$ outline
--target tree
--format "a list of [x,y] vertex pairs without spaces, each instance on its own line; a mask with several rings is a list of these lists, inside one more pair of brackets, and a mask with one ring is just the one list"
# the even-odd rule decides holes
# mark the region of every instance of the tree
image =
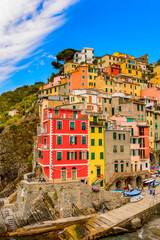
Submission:
[[64,65],[62,64],[61,63],[57,61],[56,63],[56,61],[52,61],[51,65],[52,65],[54,69],[59,69]]
[[96,58],[93,60],[93,64],[98,64],[98,60]]
[[157,65],[160,65],[160,58],[157,62]]
[[51,82],[55,81],[54,80],[55,74],[53,73],[52,72],[51,77],[47,78],[48,83]]
[[64,50],[58,53],[56,57],[58,61],[64,61],[64,64],[69,61],[73,59],[74,53],[78,51],[78,50],[73,49],[69,48],[68,49],[64,49]]

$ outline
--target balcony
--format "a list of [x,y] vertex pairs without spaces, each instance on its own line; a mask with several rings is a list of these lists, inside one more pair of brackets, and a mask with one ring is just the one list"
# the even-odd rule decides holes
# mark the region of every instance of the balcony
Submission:
[[37,129],[37,135],[47,134],[47,129],[40,128],[40,126],[38,126]]
[[41,144],[41,147],[39,148],[44,149],[49,149],[49,147],[45,144]]
[[93,125],[99,126],[103,126],[103,122],[90,121],[90,126],[95,126]]

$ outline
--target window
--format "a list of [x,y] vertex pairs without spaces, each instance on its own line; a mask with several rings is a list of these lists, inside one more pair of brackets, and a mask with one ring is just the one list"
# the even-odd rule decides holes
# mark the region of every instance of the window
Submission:
[[95,158],[95,153],[92,152],[91,155],[91,160],[94,160]]
[[62,152],[57,152],[57,160],[62,160]]
[[86,130],[86,122],[81,122],[81,128],[82,130]]
[[85,72],[84,68],[82,71],[83,72]]
[[135,85],[135,89],[136,91],[136,87]]
[[94,73],[97,73],[97,71],[98,70],[94,69]]
[[132,73],[132,70],[128,70],[128,73]]
[[139,111],[139,105],[137,103],[137,111]]
[[155,114],[155,119],[157,119],[157,114]]
[[90,74],[89,79],[92,79],[92,75],[91,76]]
[[82,145],[85,145],[86,143],[86,136],[82,136],[81,141]]
[[155,133],[155,140],[158,140],[158,133]]
[[115,169],[116,174],[118,171],[118,161],[115,161],[115,168],[114,166]]
[[57,121],[57,129],[61,130],[62,128],[62,121]]
[[82,83],[82,86],[84,86],[84,83]]
[[109,62],[109,65],[111,65],[111,62]]
[[105,81],[106,86],[108,83],[108,81]]
[[62,145],[62,136],[57,136],[57,145]]
[[75,122],[71,121],[70,124],[70,130],[75,130]]
[[121,145],[120,148],[120,152],[124,152],[124,145]]
[[125,134],[123,134],[123,140],[125,140]]
[[108,92],[108,90],[109,89],[105,88],[105,91]]
[[141,105],[141,111],[143,111],[143,105]]
[[141,115],[141,119],[143,122],[143,115]]
[[116,132],[113,132],[113,138],[115,141],[116,137]]
[[82,79],[85,79],[85,76],[83,74]]
[[111,104],[111,99],[109,99],[109,104]]
[[77,160],[77,152],[67,152],[67,160]]
[[70,80],[71,76],[71,75],[69,75],[68,77]]
[[126,84],[124,84],[124,87],[126,87]]
[[95,139],[91,139],[91,146],[95,146]]
[[99,139],[99,146],[102,146],[102,139]]
[[91,133],[95,133],[95,128],[93,127],[91,127]]
[[117,151],[117,145],[113,145],[113,152],[116,153]]
[[155,130],[159,129],[158,128],[158,124],[156,122],[155,124]]
[[140,115],[138,115],[138,119],[140,122]]
[[106,103],[106,97],[104,100],[104,103]]
[[76,145],[77,143],[77,137],[75,136],[70,136],[70,145]]
[[107,112],[107,107],[105,107],[105,111]]
[[79,159],[81,160],[85,159],[89,159],[89,152],[87,151],[81,151],[83,152],[79,152]]
[[59,116],[59,110],[54,110],[54,114],[55,116]]
[[99,133],[102,133],[102,127],[99,127]]
[[93,117],[93,121],[96,122],[97,122],[97,117]]
[[110,85],[112,85],[112,81],[110,81]]
[[132,85],[130,85],[131,90],[132,89]]
[[148,168],[148,163],[146,163],[146,168]]
[[112,93],[112,89],[110,89],[110,93]]
[[119,106],[119,111],[121,111],[121,106]]
[[50,89],[50,93],[52,93],[52,89]]
[[43,159],[43,151],[39,151],[39,158],[42,159]]
[[100,152],[100,159],[103,159],[103,152]]

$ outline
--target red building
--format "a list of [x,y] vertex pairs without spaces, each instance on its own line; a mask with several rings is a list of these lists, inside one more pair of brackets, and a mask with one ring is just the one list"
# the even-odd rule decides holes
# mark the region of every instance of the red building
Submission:
[[112,64],[111,66],[107,67],[106,68],[107,73],[108,71],[108,75],[117,75],[121,73],[121,70],[120,65],[116,64]]
[[140,147],[140,170],[149,170],[150,172],[150,161],[149,144],[149,131],[148,126],[138,125],[138,131]]
[[88,179],[89,169],[89,152],[89,123],[88,116],[82,115],[81,110],[69,110],[57,108],[53,109],[44,109],[43,119],[42,124],[42,128],[40,133],[38,133],[39,164],[43,167],[44,173],[48,179],[53,180],[55,182],[75,180],[79,180],[83,178]]

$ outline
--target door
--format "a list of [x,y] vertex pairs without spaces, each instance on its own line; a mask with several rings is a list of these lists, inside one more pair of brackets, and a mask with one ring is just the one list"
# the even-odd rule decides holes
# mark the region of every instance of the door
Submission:
[[72,180],[76,180],[77,176],[75,175],[77,175],[77,171],[75,167],[73,168],[72,169]]
[[101,175],[101,169],[99,168],[97,168],[97,176],[100,175]]
[[66,181],[66,168],[62,168],[61,175],[62,181]]
[[135,164],[135,171],[137,171],[137,164]]
[[76,119],[77,117],[77,111],[73,111],[73,118]]
[[121,172],[125,171],[124,170],[124,164],[122,162],[121,167]]

